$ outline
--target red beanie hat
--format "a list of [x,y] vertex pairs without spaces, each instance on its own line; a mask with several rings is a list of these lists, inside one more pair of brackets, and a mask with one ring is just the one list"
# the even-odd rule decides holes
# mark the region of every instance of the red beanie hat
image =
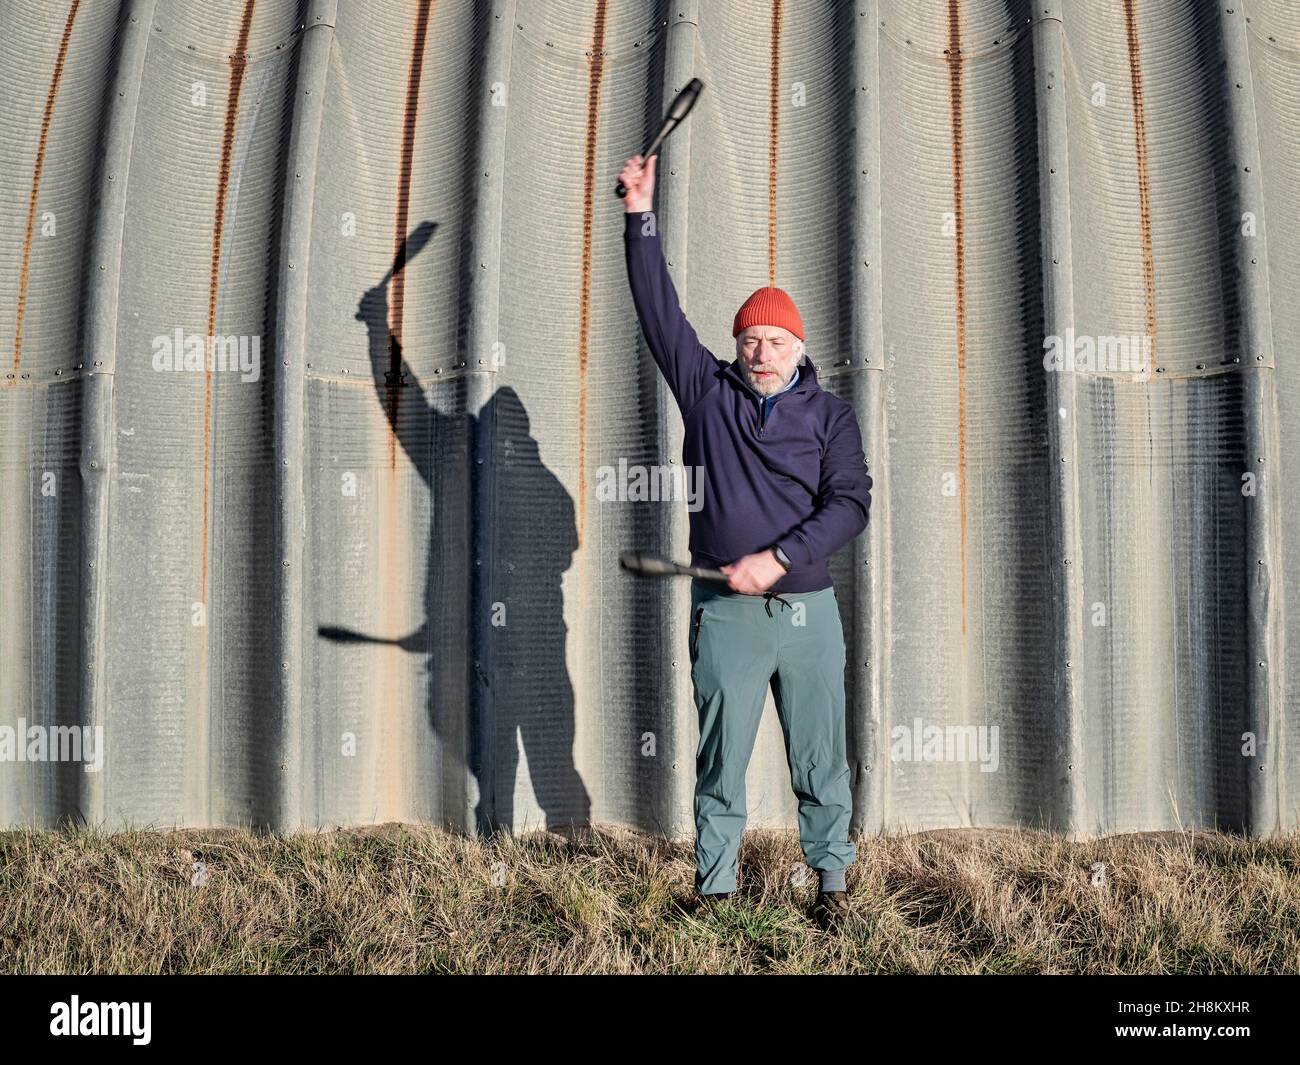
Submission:
[[738,336],[741,331],[752,326],[763,325],[784,327],[801,340],[804,339],[802,321],[793,299],[783,289],[767,286],[756,290],[744,303],[736,314],[733,325],[733,337]]

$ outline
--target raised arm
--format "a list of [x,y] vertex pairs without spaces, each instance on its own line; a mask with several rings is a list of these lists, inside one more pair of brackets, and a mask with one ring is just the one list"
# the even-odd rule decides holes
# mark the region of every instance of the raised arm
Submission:
[[704,347],[682,310],[662,251],[657,218],[653,211],[653,195],[657,157],[652,155],[643,167],[640,155],[628,160],[619,176],[627,187],[624,237],[628,278],[637,315],[649,349],[684,416],[708,387],[714,373],[723,364]]
[[393,265],[378,283],[362,295],[355,317],[366,325],[373,380],[378,397],[394,433],[425,482],[432,484],[427,447],[429,429],[427,424],[433,415],[416,373],[402,357],[400,340],[392,335],[389,325],[389,291],[395,277],[403,273],[408,262],[426,246],[437,225],[426,220],[405,240],[396,252]]

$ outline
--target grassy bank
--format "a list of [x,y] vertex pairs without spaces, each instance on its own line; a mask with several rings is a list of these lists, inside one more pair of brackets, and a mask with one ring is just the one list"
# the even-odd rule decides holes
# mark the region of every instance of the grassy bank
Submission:
[[693,846],[604,829],[565,837],[545,833],[471,841],[428,827],[394,826],[278,837],[231,831],[99,833],[85,831],[0,833],[0,970],[7,973],[476,972],[1300,973],[1300,836],[1261,842],[1207,833],[1112,837],[1078,844],[1035,833],[970,830],[863,838],[848,881],[855,913],[850,925],[835,935],[817,931],[806,916],[817,886],[792,833],[750,832],[742,851],[740,894],[732,905],[702,915],[687,912],[693,873]]

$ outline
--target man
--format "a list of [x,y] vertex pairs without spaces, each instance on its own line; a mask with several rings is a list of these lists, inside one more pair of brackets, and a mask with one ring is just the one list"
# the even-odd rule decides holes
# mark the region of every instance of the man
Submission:
[[803,323],[789,294],[775,287],[758,289],[735,316],[736,360],[726,364],[703,346],[683,313],[664,259],[652,204],[657,156],[634,156],[619,173],[626,192],[625,249],[630,289],[646,343],[679,406],[684,422],[683,466],[703,468],[703,504],[690,514],[692,564],[723,569],[729,585],[693,581],[689,648],[700,735],[695,766],[696,890],[706,902],[728,897],[736,888],[738,850],[746,821],[745,778],[769,684],[775,699],[798,803],[801,848],[821,879],[812,915],[823,928],[838,925],[849,912],[844,871],[857,857],[848,833],[852,805],[845,739],[844,638],[827,559],[867,527],[871,487],[854,408],[819,388],[814,366],[804,359]]

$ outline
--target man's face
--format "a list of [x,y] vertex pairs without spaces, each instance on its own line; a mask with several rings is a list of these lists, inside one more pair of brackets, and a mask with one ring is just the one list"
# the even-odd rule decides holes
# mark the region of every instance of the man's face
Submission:
[[752,326],[741,331],[737,336],[737,356],[741,363],[743,374],[749,384],[762,395],[769,395],[779,391],[788,384],[802,355],[802,343],[790,330],[777,326]]

